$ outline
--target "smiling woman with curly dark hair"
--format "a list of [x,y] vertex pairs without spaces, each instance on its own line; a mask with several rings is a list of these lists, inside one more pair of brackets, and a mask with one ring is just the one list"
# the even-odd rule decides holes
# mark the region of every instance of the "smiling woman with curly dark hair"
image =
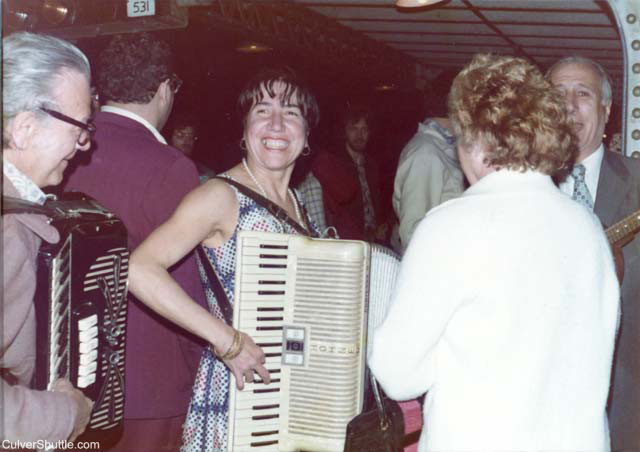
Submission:
[[550,176],[572,164],[577,149],[561,99],[534,65],[520,58],[479,54],[455,79],[450,96],[450,116],[457,137],[458,155],[470,186],[462,196],[431,210],[416,229],[402,262],[392,305],[387,317],[374,334],[371,369],[389,395],[402,401],[427,393],[419,451],[609,451],[609,436],[605,411],[619,307],[619,290],[610,249],[597,217],[556,188]]
[[[243,230],[295,234],[313,230],[289,183],[297,160],[308,144],[309,133],[319,118],[319,109],[314,95],[292,70],[285,68],[265,68],[253,75],[240,94],[238,102],[244,128],[238,152],[243,154],[242,162],[203,184],[185,196],[171,217],[154,231],[133,253],[130,260],[130,290],[145,304],[171,321],[184,327],[210,344],[202,355],[183,431],[182,452],[225,452],[232,433],[228,426],[231,383],[243,390],[245,384],[270,383],[270,377],[265,353],[248,334],[232,327],[230,320],[225,320],[233,304],[238,233]],[[189,294],[180,289],[168,270],[196,247],[199,251],[202,281],[210,311],[203,310]],[[252,192],[267,200],[278,209],[279,215],[256,199]],[[255,392],[265,391],[256,386]]]

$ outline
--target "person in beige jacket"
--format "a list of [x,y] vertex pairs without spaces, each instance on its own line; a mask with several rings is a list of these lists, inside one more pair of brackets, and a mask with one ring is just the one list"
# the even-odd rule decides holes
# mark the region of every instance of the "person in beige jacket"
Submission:
[[[90,134],[93,127],[88,121],[90,114],[90,69],[88,59],[70,43],[48,36],[22,32],[3,38],[3,197],[11,197],[41,205],[47,200],[41,188],[59,184],[68,162],[78,150],[87,150],[91,145]],[[43,240],[55,244],[60,236],[43,215],[16,213],[2,216],[2,340],[0,352],[2,403],[0,427],[0,449],[40,449],[63,440],[73,440],[86,428],[93,404],[67,380],[57,380],[50,390],[40,391],[29,387],[34,372],[36,348],[36,332],[34,299],[38,248]]]
[[392,234],[392,245],[396,252],[402,254],[406,249],[416,227],[428,211],[446,201],[458,197],[464,190],[464,177],[459,165],[453,133],[450,129],[448,118],[429,118],[418,125],[418,131],[404,148],[400,156],[394,183],[393,204],[398,220]]

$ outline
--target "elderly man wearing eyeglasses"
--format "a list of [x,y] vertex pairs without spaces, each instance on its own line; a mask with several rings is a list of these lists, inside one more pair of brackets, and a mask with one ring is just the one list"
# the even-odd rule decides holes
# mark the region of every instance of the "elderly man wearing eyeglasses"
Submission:
[[[70,43],[49,36],[23,32],[3,38],[3,145],[2,150],[3,176],[3,196],[42,205],[47,200],[42,188],[57,185],[62,181],[64,169],[77,152],[89,149],[93,127],[90,123],[90,67],[86,56]],[[38,391],[30,388],[36,353],[36,323],[34,309],[37,255],[42,239],[53,244],[59,240],[59,233],[41,214],[13,213],[2,217],[2,289],[0,314],[2,340],[0,347],[1,412],[3,416],[0,432],[3,448],[20,449],[28,442],[73,440],[86,429],[93,403],[66,380],[57,380],[49,391]]]
[[[169,218],[184,195],[199,184],[198,173],[193,162],[179,151],[167,144],[160,132],[168,118],[182,82],[175,74],[172,52],[168,44],[147,33],[114,36],[97,59],[97,81],[102,107],[95,116],[96,132],[93,139],[94,145],[88,162],[79,162],[70,175],[65,189],[85,192],[121,218],[127,228],[129,245],[132,250],[155,228]],[[140,452],[173,451],[179,448],[181,432],[202,347],[179,328],[159,320],[158,316],[143,308],[138,300],[130,295],[126,346],[125,419],[123,436],[111,450]],[[172,275],[187,293],[204,306],[206,302],[194,258],[191,254],[172,269]]]

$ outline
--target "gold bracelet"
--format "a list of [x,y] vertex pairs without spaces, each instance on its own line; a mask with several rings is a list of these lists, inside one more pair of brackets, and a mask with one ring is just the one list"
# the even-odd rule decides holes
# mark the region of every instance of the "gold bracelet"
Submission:
[[[244,334],[240,332],[238,332],[238,338],[237,346],[235,350],[228,350],[226,354],[224,355],[228,355],[223,359],[230,360],[236,358],[242,351],[244,344]],[[235,340],[235,335],[234,338]]]
[[225,353],[219,353],[219,352],[214,346],[214,350],[217,357],[221,359],[227,359],[227,356],[231,353],[229,352],[234,351],[237,347],[239,340],[239,332],[238,330],[234,330],[234,334],[233,339],[231,344]]
[[233,339],[232,343],[228,349],[224,354],[220,355],[214,347],[214,351],[220,360],[229,360],[234,358],[238,356],[242,350],[244,341],[243,335],[239,330],[235,330]]

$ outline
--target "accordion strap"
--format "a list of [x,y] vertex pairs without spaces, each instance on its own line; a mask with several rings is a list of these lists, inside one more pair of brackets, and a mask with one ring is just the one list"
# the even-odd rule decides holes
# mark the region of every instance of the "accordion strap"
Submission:
[[301,208],[304,224],[304,228],[290,217],[285,210],[267,198],[232,179],[226,177],[216,176],[216,178],[220,179],[233,186],[246,196],[254,200],[259,205],[268,210],[270,214],[280,221],[285,222],[298,232],[299,234],[307,236],[314,236],[313,231],[309,225],[308,218],[305,207],[299,201],[294,191],[292,191],[295,201]]
[[78,192],[67,192],[65,198],[60,200],[56,197],[50,198],[48,197],[44,205],[42,205],[18,198],[6,196],[2,196],[2,214],[38,214],[47,216],[51,221],[72,219],[80,217],[84,215],[93,215],[103,219],[116,219],[115,215],[107,210],[85,194]]
[[380,419],[380,427],[383,432],[389,428],[390,422],[380,390],[377,381],[374,376],[372,371],[370,373],[370,381],[375,400],[379,415]]
[[206,273],[212,289],[225,321],[228,325],[232,325],[233,313],[233,309],[227,297],[222,285],[209,260],[202,246],[198,245],[196,248],[197,254],[202,266]]
[[6,196],[2,196],[2,214],[18,214],[22,213],[50,215],[52,210],[42,205],[18,198]]

